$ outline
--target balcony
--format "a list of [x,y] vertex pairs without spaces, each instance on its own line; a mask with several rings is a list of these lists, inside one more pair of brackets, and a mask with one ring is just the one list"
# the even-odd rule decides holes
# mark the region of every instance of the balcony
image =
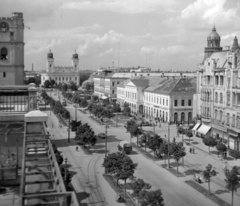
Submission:
[[211,123],[212,119],[211,121],[211,118],[206,116],[202,116],[202,122],[207,123]]

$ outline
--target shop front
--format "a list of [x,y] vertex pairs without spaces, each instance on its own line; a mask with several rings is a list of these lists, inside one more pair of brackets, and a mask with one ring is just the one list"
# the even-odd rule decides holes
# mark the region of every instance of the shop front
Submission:
[[228,148],[239,151],[239,144],[240,134],[230,129],[227,130],[228,134]]

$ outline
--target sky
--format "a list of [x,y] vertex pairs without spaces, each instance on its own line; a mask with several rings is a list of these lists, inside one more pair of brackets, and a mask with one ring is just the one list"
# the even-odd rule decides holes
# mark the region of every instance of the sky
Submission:
[[34,63],[34,70],[42,70],[46,69],[47,54],[51,48],[54,55],[54,64],[57,66],[71,66],[71,62],[72,54],[76,51],[79,55],[79,65],[81,70],[96,70],[102,67],[145,67],[149,67],[153,70],[174,71],[195,71],[198,64],[203,60],[204,48],[207,44],[206,38],[211,32],[215,24],[218,33],[221,37],[221,46],[225,47],[231,45],[234,36],[237,36],[240,43],[240,0],[30,0],[0,0],[0,17],[11,17],[12,12],[23,12],[25,28],[24,34],[25,48],[25,70],[31,70]]

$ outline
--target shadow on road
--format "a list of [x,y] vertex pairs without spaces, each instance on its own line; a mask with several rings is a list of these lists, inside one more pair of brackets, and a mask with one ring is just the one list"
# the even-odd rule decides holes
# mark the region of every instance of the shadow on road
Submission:
[[231,191],[227,190],[217,190],[216,189],[215,194],[220,194],[229,193]]
[[59,148],[60,147],[73,146],[77,146],[76,142],[75,142],[74,138],[70,138],[70,142],[68,144],[68,139],[67,138],[65,139],[57,139],[53,140],[54,144]]
[[91,194],[84,192],[78,192],[80,193],[76,193],[77,198],[79,203],[80,203],[81,206],[88,206],[88,204],[86,203],[81,203],[81,201],[86,199],[91,196],[89,195]]
[[198,173],[202,172],[202,170],[190,169],[185,171],[184,172],[184,173],[186,176],[190,175],[194,175],[195,173],[199,174]]
[[138,153],[139,152],[133,151],[128,155],[137,155]]
[[196,145],[200,143],[193,141],[192,144]]

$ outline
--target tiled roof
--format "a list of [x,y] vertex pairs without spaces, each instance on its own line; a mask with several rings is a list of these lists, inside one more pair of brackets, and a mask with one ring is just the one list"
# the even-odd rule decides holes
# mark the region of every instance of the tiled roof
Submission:
[[174,93],[191,92],[195,93],[196,91],[196,78],[173,78],[168,79],[166,78],[162,78],[162,81],[157,85],[148,87],[145,91],[167,94]]
[[145,78],[141,77],[139,78],[133,78],[129,80],[136,86],[143,87],[147,87],[149,84],[149,80]]
[[227,61],[227,53],[230,51],[224,51],[222,52],[214,52],[211,56],[210,58],[215,60],[217,64],[216,67],[216,69],[225,67],[225,65]]

